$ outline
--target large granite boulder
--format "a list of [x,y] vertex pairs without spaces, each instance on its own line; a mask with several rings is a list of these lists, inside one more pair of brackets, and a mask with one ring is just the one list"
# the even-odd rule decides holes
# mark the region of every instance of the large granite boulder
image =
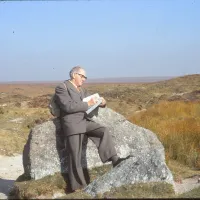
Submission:
[[[117,187],[124,184],[132,184],[138,182],[153,182],[162,181],[174,184],[172,175],[165,162],[165,155],[163,146],[154,133],[146,129],[133,124],[128,121],[121,115],[108,108],[100,108],[97,116],[93,116],[93,120],[107,127],[112,135],[118,155],[121,157],[126,157],[131,154],[131,157],[121,163],[121,164],[104,175],[97,180],[88,185],[85,191],[94,196],[97,193],[102,193],[109,190],[112,187]],[[24,170],[26,175],[34,179],[39,179],[45,176],[54,174],[56,172],[60,171],[63,173],[67,173],[67,156],[65,148],[64,140],[58,119],[55,119],[36,126],[30,132],[28,141],[24,148],[23,157]],[[99,157],[97,149],[95,145],[89,139],[85,138],[83,147],[82,158],[82,164],[84,168],[90,168],[103,165]]]
[[145,149],[134,155],[132,155],[127,159],[122,162],[114,168],[113,168],[105,174],[92,182],[84,189],[84,191],[94,197],[101,193],[102,194],[110,190],[114,187],[119,187],[125,185],[133,184],[137,183],[160,182],[165,182],[171,184],[175,190],[175,186],[172,175],[165,163],[161,158],[160,152],[152,148],[148,153]]

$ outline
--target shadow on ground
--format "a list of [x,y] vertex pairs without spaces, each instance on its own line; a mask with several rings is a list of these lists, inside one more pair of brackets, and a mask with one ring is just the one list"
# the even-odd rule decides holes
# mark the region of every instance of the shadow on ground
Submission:
[[9,180],[0,178],[0,193],[2,193],[6,195],[8,195],[10,189],[13,187],[15,180]]

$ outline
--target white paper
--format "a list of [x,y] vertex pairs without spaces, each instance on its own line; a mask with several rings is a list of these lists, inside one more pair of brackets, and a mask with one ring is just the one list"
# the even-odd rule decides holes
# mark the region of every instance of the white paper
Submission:
[[89,114],[91,112],[102,103],[102,99],[100,97],[98,93],[96,93],[94,94],[89,96],[83,99],[83,102],[87,102],[92,98],[94,98],[95,101],[97,101],[97,103],[89,107],[87,111],[86,110],[86,114]]

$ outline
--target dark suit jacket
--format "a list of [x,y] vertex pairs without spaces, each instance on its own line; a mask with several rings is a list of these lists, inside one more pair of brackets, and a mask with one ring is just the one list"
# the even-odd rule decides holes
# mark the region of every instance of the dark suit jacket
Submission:
[[82,101],[82,99],[90,95],[89,94],[84,88],[81,88],[79,92],[72,83],[68,80],[64,82],[66,86],[66,89],[63,83],[59,84],[55,89],[56,99],[57,104],[59,105],[61,110],[61,114],[60,118],[64,133],[68,136],[80,133],[85,133],[86,131],[86,116],[85,111],[87,111],[88,107],[87,103]]

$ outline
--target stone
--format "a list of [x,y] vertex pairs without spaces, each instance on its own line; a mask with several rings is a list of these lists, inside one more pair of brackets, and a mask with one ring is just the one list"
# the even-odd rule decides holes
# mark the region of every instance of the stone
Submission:
[[139,154],[132,155],[126,160],[125,160],[102,176],[95,180],[86,187],[84,191],[94,197],[98,197],[97,194],[102,194],[110,190],[114,187],[119,187],[125,185],[133,184],[138,183],[161,182],[165,182],[173,185],[174,189],[175,186],[172,175],[166,164],[160,158],[160,151],[152,150],[147,153],[146,150],[141,150]]
[[60,122],[56,117],[55,119],[48,121],[38,125],[31,129],[27,142],[24,147],[23,154],[23,164],[25,177],[26,176],[36,180],[44,177],[48,175],[52,175],[57,172],[67,173],[67,167],[62,169],[62,166],[67,166],[66,160],[67,158],[65,147],[64,140],[61,129]]
[[[130,155],[131,157],[125,160],[117,166],[101,177],[88,185],[84,191],[93,196],[94,196],[98,193],[102,193],[109,190],[113,187],[118,187],[125,184],[133,184],[139,182],[152,182],[163,181],[174,185],[173,177],[165,161],[165,156],[164,147],[158,139],[155,133],[147,129],[135,125],[127,120],[121,115],[111,109],[106,107],[107,108],[99,108],[98,115],[91,118],[96,122],[108,127],[110,133],[112,134],[116,149],[117,152],[120,157],[126,157]],[[56,172],[67,173],[67,154],[65,148],[64,140],[58,119],[55,119],[36,126],[31,130],[28,141],[24,149],[23,158],[25,173],[34,179],[39,179],[45,176],[54,174]],[[91,140],[85,138],[84,140],[82,156],[82,166],[89,169],[103,165],[99,157],[97,149]]]

